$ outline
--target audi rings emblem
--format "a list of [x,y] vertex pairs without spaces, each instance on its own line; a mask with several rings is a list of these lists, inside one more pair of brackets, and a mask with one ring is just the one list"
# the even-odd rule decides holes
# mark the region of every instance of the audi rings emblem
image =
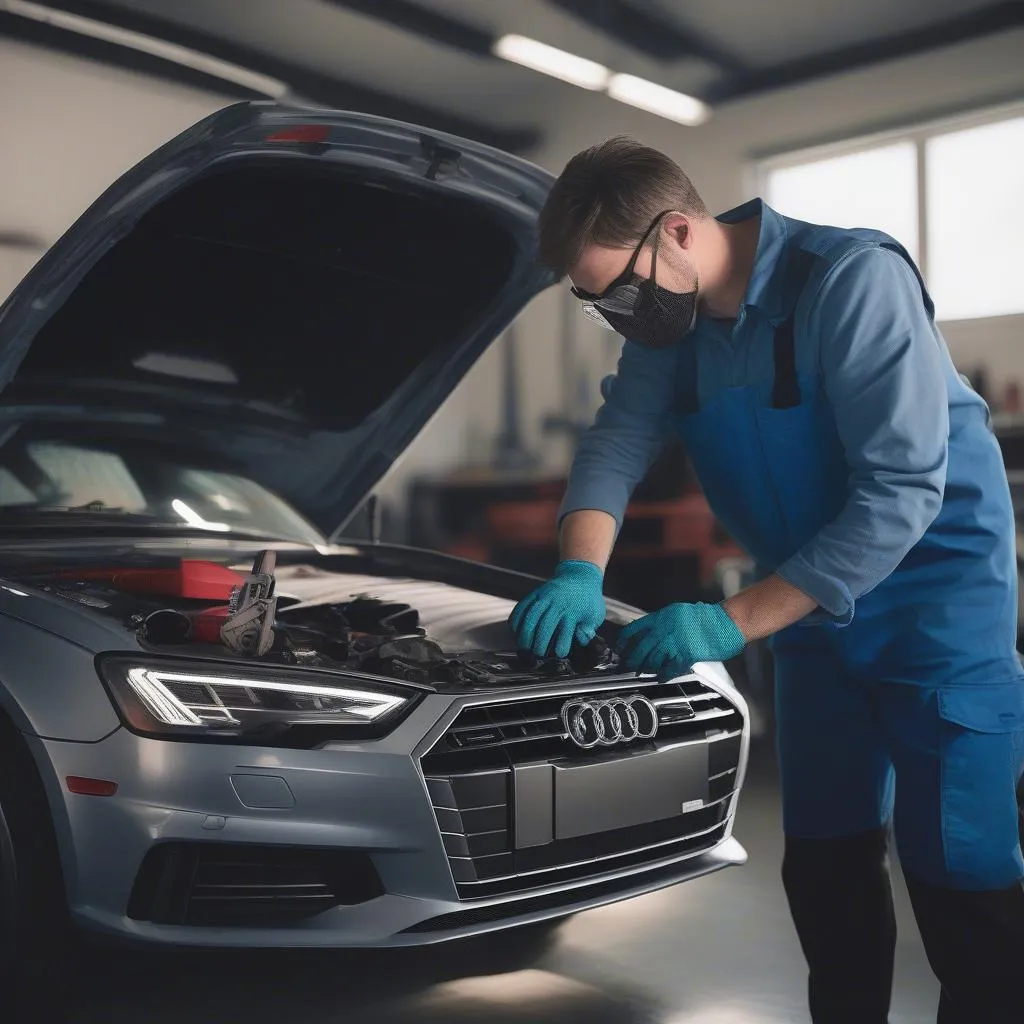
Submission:
[[572,699],[564,704],[561,711],[561,720],[567,736],[580,748],[589,749],[599,746],[608,746],[640,739],[649,739],[654,737],[658,729],[658,714],[653,704],[643,696],[633,695],[602,700],[592,699]]

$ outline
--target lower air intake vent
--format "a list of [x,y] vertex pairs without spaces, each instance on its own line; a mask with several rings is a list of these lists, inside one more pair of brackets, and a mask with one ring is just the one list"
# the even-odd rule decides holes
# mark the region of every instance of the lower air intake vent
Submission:
[[281,927],[338,906],[349,906],[366,902],[382,894],[384,889],[368,855],[344,851],[219,844],[165,843],[148,852],[136,880],[128,906],[128,917],[156,923],[197,926]]

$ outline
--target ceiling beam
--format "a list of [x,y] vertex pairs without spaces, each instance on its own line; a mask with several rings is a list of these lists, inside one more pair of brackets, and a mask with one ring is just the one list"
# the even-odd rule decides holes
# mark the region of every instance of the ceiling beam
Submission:
[[702,98],[711,103],[721,103],[799,84],[845,72],[868,67],[888,61],[934,50],[1004,31],[1024,27],[1024,3],[1019,0],[1005,0],[975,12],[943,20],[918,29],[853,45],[762,70],[729,78],[705,90]]
[[410,0],[325,0],[331,4],[383,22],[441,45],[490,58],[495,38],[493,34],[461,20],[424,7]]
[[[533,126],[502,128],[467,118],[347,80],[324,74],[212,35],[97,0],[49,0],[44,6],[84,17],[182,47],[284,82],[296,97],[332,108],[357,111],[407,122],[479,142],[518,154],[534,147],[541,141],[541,132]],[[195,69],[112,42],[96,39],[70,30],[0,11],[0,35],[189,85],[234,98],[266,98],[261,94]]]
[[49,243],[41,236],[34,235],[28,232],[15,229],[4,230],[0,228],[0,249],[10,249],[22,251],[39,252],[45,251]]

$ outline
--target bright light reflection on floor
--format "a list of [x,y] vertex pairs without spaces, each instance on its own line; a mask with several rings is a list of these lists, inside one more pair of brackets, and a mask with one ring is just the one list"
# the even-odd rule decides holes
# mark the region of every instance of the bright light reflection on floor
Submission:
[[531,969],[517,972],[455,980],[435,986],[415,1001],[416,1007],[426,1009],[454,1008],[464,1009],[467,1002],[472,1004],[474,1010],[485,1008],[494,1012],[511,1007],[520,1013],[530,1012],[531,1008],[549,1009],[553,1002],[591,1000],[601,997],[601,993],[592,986],[541,970]]
[[770,1015],[761,1008],[746,1002],[726,1003],[718,1002],[714,1007],[700,1008],[689,1011],[681,1015],[673,1015],[665,1020],[663,1024],[795,1024],[792,1017]]

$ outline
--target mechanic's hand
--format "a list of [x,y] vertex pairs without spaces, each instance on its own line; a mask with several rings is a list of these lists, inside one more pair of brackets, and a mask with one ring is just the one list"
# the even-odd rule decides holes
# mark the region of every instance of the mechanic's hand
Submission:
[[657,674],[666,679],[689,672],[695,663],[725,661],[739,654],[745,646],[746,641],[738,627],[721,605],[676,603],[637,619],[621,630],[616,647],[627,668],[637,671]]
[[510,616],[509,623],[516,635],[519,649],[531,651],[536,657],[545,657],[552,651],[558,657],[567,658],[574,640],[581,645],[589,644],[605,619],[605,605],[602,591],[604,574],[597,565],[586,561],[566,560],[557,565],[554,577],[519,602]]

